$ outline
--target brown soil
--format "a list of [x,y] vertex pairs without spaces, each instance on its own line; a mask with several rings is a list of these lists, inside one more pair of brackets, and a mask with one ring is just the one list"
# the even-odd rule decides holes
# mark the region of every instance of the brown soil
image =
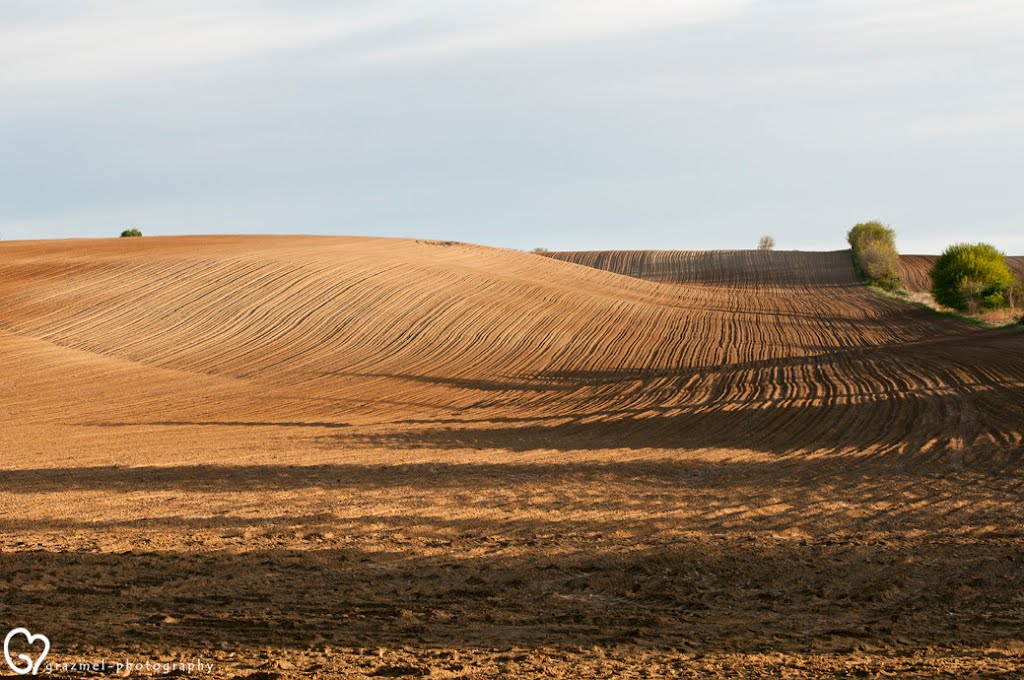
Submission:
[[1024,667],[1024,331],[978,329],[874,294],[857,284],[846,253],[556,253],[549,257],[454,243],[361,238],[199,237],[0,243],[0,620],[49,635],[54,663],[124,658],[167,662],[203,656],[218,677],[879,677],[1019,677]]

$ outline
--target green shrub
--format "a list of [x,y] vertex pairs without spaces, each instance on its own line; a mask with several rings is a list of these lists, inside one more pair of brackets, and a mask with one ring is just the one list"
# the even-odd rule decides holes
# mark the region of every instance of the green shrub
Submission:
[[132,228],[127,230],[122,231],[120,235],[121,238],[134,237],[142,237],[142,232],[136,228]]
[[860,276],[868,283],[889,290],[895,290],[901,287],[899,272],[899,258],[895,245],[895,230],[877,221],[856,224],[848,233],[847,238],[851,248],[855,268]]
[[538,248],[534,248],[531,252],[541,254],[549,252],[548,248],[540,247],[536,247]]
[[933,298],[942,305],[970,313],[1007,306],[1013,278],[1006,264],[1004,254],[991,245],[982,243],[974,244],[961,243],[949,247],[940,257],[931,271]]

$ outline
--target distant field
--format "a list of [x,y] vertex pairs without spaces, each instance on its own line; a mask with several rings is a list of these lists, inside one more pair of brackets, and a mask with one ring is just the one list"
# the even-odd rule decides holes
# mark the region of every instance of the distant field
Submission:
[[856,277],[850,264],[850,251],[814,252],[748,250],[744,251],[590,251],[545,253],[551,258],[652,281],[699,285],[734,285],[746,288],[761,286],[800,286],[818,288],[825,286],[856,284]]
[[[53,657],[204,654],[216,662],[215,676],[331,676],[531,677],[541,674],[727,677],[908,674],[1012,674],[1024,665],[1024,331],[981,329],[876,295],[858,284],[847,252],[620,252],[532,254],[450,242],[321,237],[189,237],[0,243],[0,540],[0,611],[53,640]],[[917,287],[928,262],[904,257],[905,281]]]

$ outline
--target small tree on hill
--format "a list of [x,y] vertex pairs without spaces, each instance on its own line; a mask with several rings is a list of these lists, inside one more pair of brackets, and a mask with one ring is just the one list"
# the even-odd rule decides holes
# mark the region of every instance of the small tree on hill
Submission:
[[770,251],[774,249],[776,243],[774,238],[770,235],[766,235],[761,237],[758,246],[758,250],[766,251]]
[[121,238],[136,237],[142,237],[142,232],[136,228],[132,228],[122,231],[120,235]]
[[974,244],[961,243],[949,247],[939,258],[930,273],[932,281],[932,293],[936,301],[946,306],[973,314],[985,310],[1006,307],[1014,280],[1006,264],[1004,254],[991,245],[982,243]]
[[895,248],[895,231],[890,227],[881,223],[882,222],[876,220],[863,223],[859,223],[849,230],[847,238],[849,244],[854,251],[860,250],[867,242],[875,240],[881,241]]
[[538,248],[534,248],[531,252],[539,254],[541,254],[549,252],[548,248],[540,247],[536,247]]
[[898,289],[901,284],[899,272],[899,257],[895,245],[895,230],[877,221],[856,224],[848,233],[848,241],[851,247],[855,267],[862,278],[871,284],[890,290]]

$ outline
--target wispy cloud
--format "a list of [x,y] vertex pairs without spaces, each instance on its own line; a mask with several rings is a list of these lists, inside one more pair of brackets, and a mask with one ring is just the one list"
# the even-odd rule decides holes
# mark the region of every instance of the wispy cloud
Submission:
[[44,15],[0,26],[0,85],[80,83],[112,79],[287,50],[348,38],[414,20],[425,13],[408,3],[367,4],[368,9],[353,8],[332,12],[259,9],[224,3],[191,3],[137,2],[113,12],[108,9],[91,16],[75,17]]
[[430,28],[409,39],[384,45],[356,57],[355,61],[392,61],[413,58],[525,47],[544,44],[598,39],[658,29],[669,29],[689,24],[723,20],[734,16],[753,4],[751,0],[591,0],[496,0],[489,2],[468,2],[454,3],[432,15]]
[[95,5],[95,13],[25,11],[17,20],[0,17],[0,86],[63,83],[86,83],[327,44],[344,47],[351,41],[345,63],[359,63],[602,37],[730,16],[749,4],[749,0],[381,0],[337,5],[328,9],[283,5],[279,8],[234,2],[171,2],[150,0],[128,3],[85,2],[78,7]]
[[820,9],[822,20],[818,27],[831,31],[837,30],[852,37],[919,39],[968,39],[980,34],[990,37],[994,34],[1019,35],[1020,22],[1024,20],[1024,5],[1014,0],[839,0],[822,5]]

